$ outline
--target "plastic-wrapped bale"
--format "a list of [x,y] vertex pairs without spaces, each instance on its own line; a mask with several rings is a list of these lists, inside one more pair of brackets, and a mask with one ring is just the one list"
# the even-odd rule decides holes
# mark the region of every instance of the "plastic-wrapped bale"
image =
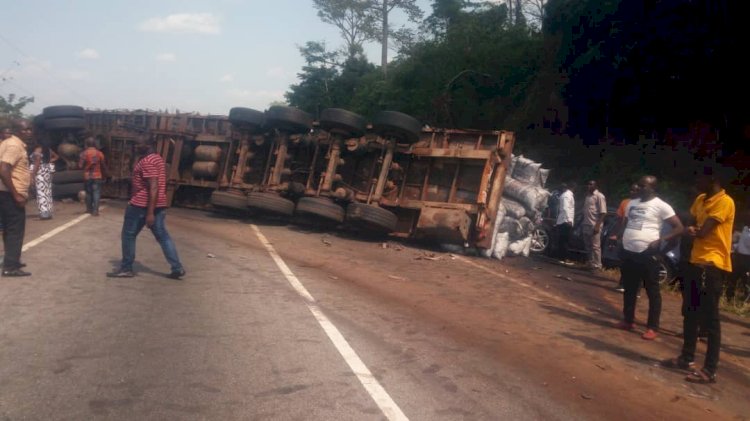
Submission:
[[515,256],[519,256],[528,257],[530,254],[530,249],[532,240],[532,236],[528,236],[519,240],[511,242],[508,247],[508,253]]
[[501,205],[498,208],[494,221],[495,221],[495,226],[492,235],[491,243],[491,248],[481,250],[480,252],[483,256],[488,258],[492,256],[494,249],[495,245],[495,241],[499,231],[500,226],[506,215],[506,211],[505,207]]
[[509,233],[510,239],[514,241],[524,236],[522,224],[521,226],[520,221],[510,216],[506,216],[501,223],[498,229],[498,232],[503,233]]
[[504,197],[502,200],[500,208],[505,209],[505,215],[518,219],[526,215],[526,210],[522,204],[512,199]]
[[539,174],[542,164],[521,156],[520,156],[514,166],[514,169],[512,173],[512,178],[525,183],[536,184],[539,179]]
[[510,241],[508,233],[498,233],[495,238],[495,241],[493,245],[493,249],[492,256],[500,260],[506,255],[508,247],[509,247]]
[[538,173],[538,185],[543,188],[546,187],[546,183],[548,179],[550,173],[550,169],[547,169],[541,168]]
[[511,179],[506,179],[504,193],[507,196],[518,201],[528,210],[542,211],[546,208],[550,192],[540,187],[510,178]]
[[521,237],[526,237],[532,235],[533,232],[535,228],[535,225],[533,221],[527,217],[521,217],[523,218],[519,218],[518,222],[521,227]]
[[507,172],[507,176],[512,176],[514,170],[519,158],[519,156],[511,154],[511,158]]

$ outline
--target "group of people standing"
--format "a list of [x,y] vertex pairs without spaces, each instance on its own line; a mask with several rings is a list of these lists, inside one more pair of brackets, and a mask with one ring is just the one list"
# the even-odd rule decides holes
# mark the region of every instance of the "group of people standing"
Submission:
[[[32,125],[27,120],[17,120],[9,127],[0,127],[0,218],[4,247],[4,255],[1,273],[3,277],[24,277],[32,274],[23,269],[26,265],[20,261],[26,225],[26,205],[31,187],[35,186],[40,220],[51,220],[53,211],[52,188],[52,175],[56,161],[59,157],[47,146],[40,144],[33,147],[30,155],[27,149],[34,140]],[[143,136],[135,143],[139,158],[133,170],[132,179],[131,199],[126,210],[122,231],[122,262],[118,269],[106,275],[110,277],[123,278],[135,276],[133,269],[136,237],[144,227],[148,227],[158,241],[171,268],[168,278],[179,279],[186,274],[178,256],[176,248],[166,229],[165,220],[167,204],[166,195],[166,173],[164,160],[154,150],[153,138]],[[87,213],[98,217],[101,186],[108,173],[104,154],[96,148],[96,140],[92,137],[87,137],[84,142],[86,149],[80,154],[78,166],[82,171],[85,184]]]
[[[619,224],[610,238],[617,242],[621,263],[621,280],[623,292],[623,319],[615,327],[629,331],[634,329],[636,303],[641,286],[645,287],[649,301],[648,318],[642,339],[653,340],[658,336],[662,302],[659,281],[659,253],[675,247],[680,240],[689,247],[682,247],[687,263],[681,270],[682,290],[683,346],[679,356],[662,362],[664,366],[688,371],[686,380],[698,383],[712,383],[716,381],[721,337],[719,305],[725,284],[733,272],[732,261],[733,226],[735,218],[735,203],[725,190],[717,168],[705,167],[697,173],[696,186],[699,193],[686,216],[681,219],[670,205],[657,196],[657,178],[649,175],[641,177],[631,188],[630,197],[623,202],[618,210]],[[595,181],[587,183],[587,194],[583,207],[582,231],[587,254],[587,267],[595,270],[601,268],[601,226],[607,211],[605,197],[597,190]],[[557,221],[558,247],[565,251],[573,224],[574,200],[570,185],[565,185],[560,198]],[[708,347],[703,368],[696,370],[694,361],[699,329],[707,336]],[[747,237],[747,248],[750,253],[750,228],[742,230]],[[562,254],[563,262],[568,255]],[[750,258],[741,262],[750,263]],[[746,271],[750,265],[744,265]]]

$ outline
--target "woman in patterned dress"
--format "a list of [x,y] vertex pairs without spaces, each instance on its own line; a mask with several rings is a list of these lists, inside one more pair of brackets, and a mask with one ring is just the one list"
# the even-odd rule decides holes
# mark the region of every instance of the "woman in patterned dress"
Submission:
[[36,145],[31,156],[31,169],[32,173],[31,176],[36,189],[37,204],[39,212],[39,216],[41,220],[47,220],[52,218],[53,209],[52,186],[52,174],[54,171],[54,163],[59,157],[48,146]]

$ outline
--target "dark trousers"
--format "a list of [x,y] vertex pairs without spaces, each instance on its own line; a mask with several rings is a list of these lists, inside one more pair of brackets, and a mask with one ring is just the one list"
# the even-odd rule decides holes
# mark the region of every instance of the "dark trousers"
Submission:
[[[145,208],[128,205],[125,212],[121,236],[122,248],[122,257],[121,269],[127,271],[132,271],[136,252],[136,238],[146,224],[146,219],[147,209]],[[157,208],[155,211],[155,220],[154,224],[150,229],[161,247],[164,255],[171,268],[172,272],[177,272],[183,269],[174,243],[166,229],[165,221],[166,213],[166,208]]]
[[25,208],[17,206],[10,192],[0,191],[0,217],[3,223],[3,234],[4,250],[3,270],[14,270],[20,268],[20,262],[21,254],[25,232],[26,215]]
[[98,213],[99,209],[99,204],[101,193],[101,189],[102,179],[93,179],[85,181],[86,199],[86,205],[88,213]]
[[641,285],[645,285],[649,301],[649,306],[647,326],[653,330],[658,330],[659,326],[662,302],[658,276],[659,272],[657,256],[650,252],[636,253],[626,250],[622,250],[621,255],[623,259],[621,266],[621,271],[624,290],[623,299],[623,313],[625,323],[634,323],[637,296]]
[[711,373],[715,373],[718,367],[721,338],[719,302],[723,289],[723,283],[728,273],[712,266],[704,267],[692,265],[686,278],[683,292],[684,340],[681,359],[690,362],[694,361],[699,325],[707,332],[707,350],[704,365],[704,369]]
[[561,224],[555,226],[557,237],[557,246],[556,250],[558,258],[565,260],[569,258],[568,250],[568,246],[572,231],[573,227],[568,224]]

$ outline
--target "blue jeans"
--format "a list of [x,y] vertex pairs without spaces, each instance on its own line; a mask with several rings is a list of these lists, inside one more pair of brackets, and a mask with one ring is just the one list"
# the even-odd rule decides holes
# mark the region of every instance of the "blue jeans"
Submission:
[[99,209],[99,204],[101,193],[101,189],[102,179],[93,179],[91,180],[86,180],[85,184],[86,198],[86,205],[88,213],[98,213]]
[[[132,271],[136,249],[136,238],[146,224],[146,219],[147,209],[145,208],[128,205],[125,212],[122,233],[122,261],[120,269],[124,271]],[[157,208],[155,211],[155,224],[150,228],[154,236],[160,245],[167,261],[170,264],[172,272],[182,271],[183,267],[179,260],[178,254],[175,246],[165,227],[166,208]]]

